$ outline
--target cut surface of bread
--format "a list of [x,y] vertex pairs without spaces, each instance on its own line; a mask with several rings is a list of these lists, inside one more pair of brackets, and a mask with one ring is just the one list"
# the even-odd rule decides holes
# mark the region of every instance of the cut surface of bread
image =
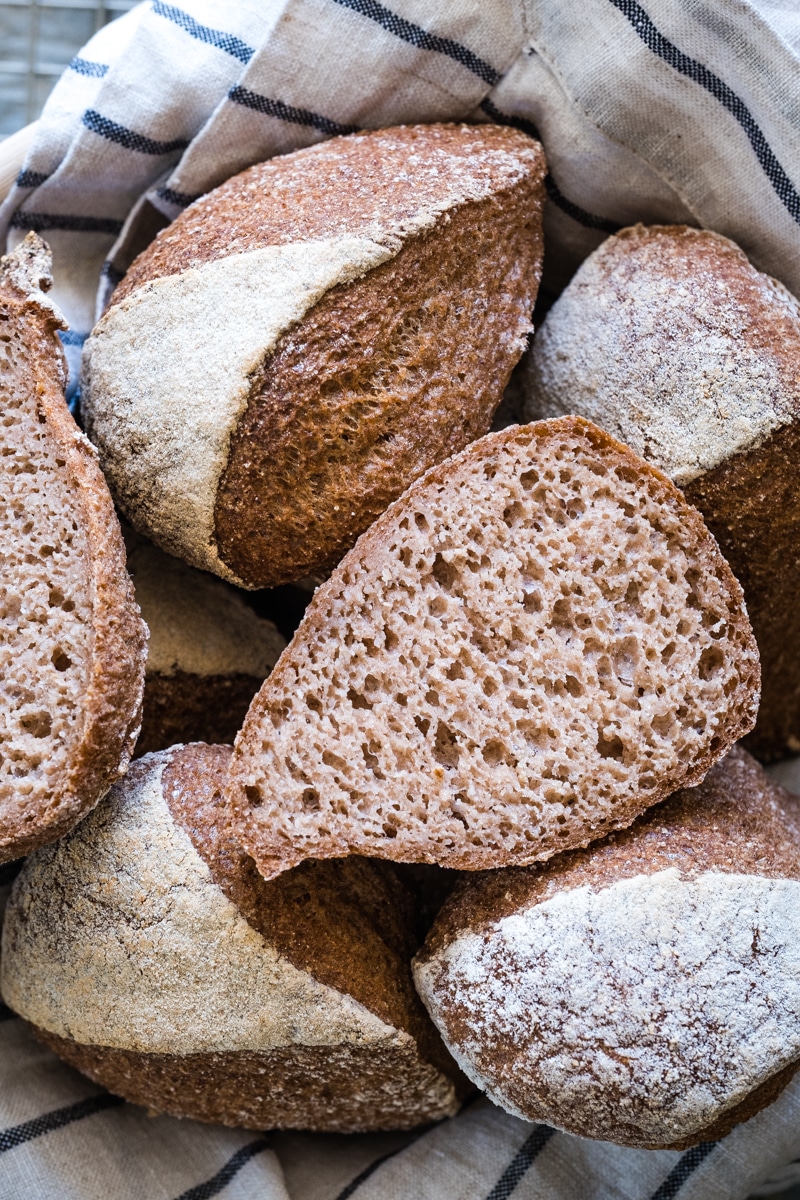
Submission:
[[146,669],[142,727],[136,747],[137,757],[183,742],[232,743],[244,720],[250,702],[287,644],[272,622],[258,616],[237,591],[229,585],[166,554],[128,529],[125,533],[129,570],[134,584],[136,597],[150,632]]
[[355,853],[469,869],[537,861],[630,823],[642,811],[685,784],[696,783],[735,740],[753,726],[758,698],[758,658],[739,588],[698,514],[667,479],[588,421],[568,418],[494,433],[424,476],[377,521],[316,593],[290,646],[252,704],[232,761],[227,795],[238,834],[267,878],[303,860]]
[[4,925],[2,984],[4,998],[57,1053],[112,1091],[159,1111],[254,1128],[287,1127],[341,1131],[411,1127],[455,1113],[465,1087],[413,989],[409,966],[414,947],[410,898],[389,868],[369,862],[310,863],[270,884],[227,836],[221,789],[231,750],[194,744],[139,759],[105,801],[71,836],[29,858],[15,884]]
[[359,535],[414,478],[486,431],[526,339],[540,274],[544,160],[540,145],[517,131],[495,127],[435,125],[405,127],[338,138],[250,168],[190,207],[134,263],[86,345],[82,409],[118,502],[136,527],[174,554],[247,587],[273,586],[335,565]]
[[537,333],[526,378],[526,418],[537,419],[573,412],[595,421],[668,474],[701,512],[743,588],[762,661],[763,691],[757,726],[747,745],[765,759],[800,749],[800,610],[795,600],[800,586],[798,479],[800,472],[800,303],[780,283],[754,269],[737,245],[715,233],[683,227],[637,226],[609,239],[583,264]]
[[461,883],[444,906],[414,967],[417,988],[463,1070],[501,1106],[527,1120],[544,1121],[578,1135],[649,1148],[683,1148],[720,1137],[773,1101],[800,1065],[800,801],[773,783],[746,753],[736,747],[697,788],[682,790],[622,832],[540,867],[489,872]]
[[118,522],[94,451],[69,414],[65,401],[63,355],[57,333],[64,323],[41,291],[50,284],[50,254],[43,242],[31,233],[14,253],[0,261],[0,389],[3,415],[0,430],[4,500],[2,524],[3,574],[0,590],[0,861],[14,858],[64,833],[88,811],[126,768],[140,723],[146,636],[125,567],[125,553]]

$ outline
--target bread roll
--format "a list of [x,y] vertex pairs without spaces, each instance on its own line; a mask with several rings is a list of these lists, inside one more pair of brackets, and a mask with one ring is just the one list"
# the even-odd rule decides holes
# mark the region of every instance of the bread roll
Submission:
[[499,1105],[526,1120],[547,1122],[574,1134],[642,1147],[679,1149],[720,1137],[770,1103],[794,1076],[800,1057],[800,801],[770,781],[748,754],[736,748],[697,789],[683,790],[623,832],[540,867],[489,872],[460,885],[439,916],[414,968],[418,990],[462,1069]]
[[129,531],[126,535],[128,567],[134,583],[136,597],[150,631],[145,681],[142,727],[136,746],[137,757],[187,741],[232,743],[243,722],[250,703],[285,646],[285,641],[271,621],[260,618],[233,588],[219,580],[185,565]]
[[82,403],[86,422],[119,505],[137,528],[168,551],[244,587],[269,587],[334,566],[359,535],[416,476],[487,431],[512,368],[524,349],[540,273],[544,158],[540,145],[517,131],[493,126],[410,126],[334,139],[248,169],[190,207],[135,261],[85,347]]
[[380,517],[315,594],[293,641],[251,705],[232,763],[227,795],[238,835],[267,878],[303,860],[355,853],[471,870],[540,860],[621,827],[680,786],[695,783],[754,722],[758,698],[758,658],[739,588],[699,515],[664,476],[589,422],[570,417],[491,434],[425,475]]
[[454,1114],[464,1085],[412,989],[409,962],[412,951],[403,889],[387,871],[366,861],[309,865],[269,885],[222,832],[220,791],[230,750],[193,744],[140,759],[99,809],[68,838],[29,859],[15,884],[5,921],[2,960],[2,991],[5,1002],[28,1021],[38,1037],[79,1070],[128,1100],[175,1115],[254,1128],[295,1128],[337,1131],[407,1128]]
[[0,433],[3,491],[2,542],[3,568],[0,607],[0,862],[12,859],[65,833],[92,807],[127,766],[140,724],[146,635],[125,568],[125,553],[117,518],[94,451],[69,414],[64,398],[65,368],[58,330],[65,327],[60,315],[42,293],[50,286],[50,251],[33,233],[11,255],[0,260],[0,387],[3,417]]
[[598,423],[668,474],[702,513],[742,586],[762,660],[764,686],[757,726],[747,745],[764,760],[800,749],[800,584],[798,478],[800,467],[800,304],[780,283],[756,271],[735,244],[717,234],[683,227],[636,227],[608,239],[584,264],[549,313],[534,342],[529,374],[526,420],[577,413]]

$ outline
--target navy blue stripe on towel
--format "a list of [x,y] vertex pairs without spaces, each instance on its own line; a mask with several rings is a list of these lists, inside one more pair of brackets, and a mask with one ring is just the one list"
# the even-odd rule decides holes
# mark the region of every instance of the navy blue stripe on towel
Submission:
[[261,1138],[241,1148],[212,1178],[183,1192],[176,1200],[211,1200],[212,1197],[217,1196],[248,1162],[258,1154],[269,1147],[270,1143],[269,1138]]
[[19,211],[11,217],[10,228],[30,230],[37,232],[45,230],[63,230],[75,232],[103,233],[117,235],[121,232],[123,222],[107,218]]
[[9,1151],[24,1143],[106,1110],[121,1106],[124,1102],[121,1098],[105,1093],[50,1112],[19,1125],[0,1131],[0,1153]]
[[255,51],[235,35],[200,24],[189,14],[174,6],[163,3],[159,0],[153,0],[153,12],[174,23],[195,39],[222,50],[244,64],[249,63]]
[[486,1198],[486,1200],[508,1200],[534,1161],[557,1131],[545,1125],[539,1125],[532,1132]]
[[707,67],[682,52],[659,31],[643,7],[635,0],[609,0],[627,18],[640,38],[652,52],[679,72],[705,89],[735,118],[747,136],[761,166],[781,202],[796,222],[800,223],[800,195],[775,155],[745,102],[721,79]]
[[109,69],[108,65],[94,62],[77,56],[72,59],[68,65],[68,69],[85,76],[97,78],[101,78],[105,76]]
[[287,122],[312,127],[326,134],[334,136],[359,132],[358,126],[341,124],[322,115],[286,104],[280,101],[253,92],[239,85],[235,85],[228,93],[228,99],[240,105]]
[[123,126],[92,109],[87,109],[83,116],[83,125],[93,132],[130,150],[154,156],[170,154],[176,151],[186,149],[189,144],[187,139],[176,139],[166,142],[156,140]]
[[400,16],[375,0],[335,0],[335,2],[356,12],[375,22],[395,36],[418,48],[442,54],[458,62],[491,86],[495,86],[502,78],[501,73],[466,47],[451,39],[434,34]]
[[718,1143],[714,1142],[702,1142],[687,1151],[678,1162],[661,1185],[653,1195],[651,1200],[673,1200],[703,1160],[711,1153]]

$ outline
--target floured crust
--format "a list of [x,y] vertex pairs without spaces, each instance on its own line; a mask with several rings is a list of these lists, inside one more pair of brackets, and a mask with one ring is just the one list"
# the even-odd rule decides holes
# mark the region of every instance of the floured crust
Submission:
[[537,333],[527,378],[527,419],[573,412],[591,418],[670,475],[702,513],[743,588],[763,664],[763,697],[757,725],[747,745],[763,760],[800,750],[800,614],[795,600],[800,586],[796,484],[800,463],[800,304],[780,283],[755,270],[740,249],[721,235],[683,227],[635,227],[607,240],[582,266]]
[[[189,746],[139,760],[105,803],[67,839],[27,861],[6,915],[2,961],[4,998],[70,1061],[124,1095],[165,1111],[235,1124],[343,1129],[405,1127],[453,1113],[464,1087],[414,993],[407,965],[412,948],[402,918],[402,894],[368,862],[338,873],[327,863],[279,886],[263,884],[244,855],[220,835],[221,783],[231,751],[225,747]],[[338,1095],[342,1079],[350,1075],[350,1093]],[[310,1088],[305,1074],[312,1064],[317,1072]]]
[[234,755],[227,792],[237,832],[267,878],[303,860],[357,853],[469,869],[536,861],[620,827],[683,784],[695,783],[755,721],[759,667],[739,588],[698,515],[666,478],[588,422],[567,418],[492,434],[429,473],[380,517],[315,596],[294,639],[251,707]]
[[[14,254],[3,259],[0,274],[0,301],[8,332],[24,346],[25,378],[8,377],[8,387],[18,389],[20,420],[29,422],[36,435],[26,437],[25,452],[35,464],[31,493],[48,486],[48,470],[62,493],[66,510],[58,515],[69,525],[72,550],[63,543],[47,549],[50,554],[74,554],[69,573],[71,591],[51,593],[49,603],[80,615],[83,631],[64,634],[69,645],[53,652],[57,671],[81,673],[75,696],[81,713],[64,738],[70,747],[65,760],[57,762],[57,777],[41,783],[33,766],[26,773],[34,791],[5,807],[0,821],[0,860],[12,859],[60,836],[92,808],[127,766],[140,725],[146,636],[125,566],[125,551],[113,505],[93,448],[79,431],[67,409],[63,396],[64,374],[63,355],[56,331],[64,326],[60,316],[38,288],[49,285],[49,251],[40,239],[31,233]],[[44,669],[37,662],[27,700],[46,712],[54,697]],[[31,646],[14,643],[13,638],[7,645],[15,656],[36,652]],[[13,446],[4,459],[4,471],[12,471],[19,455]],[[14,591],[14,579],[6,574],[7,596]],[[44,714],[36,736],[46,737]],[[53,485],[49,502],[56,503],[57,488]],[[73,664],[68,655],[85,656]]]
[[745,752],[736,749],[696,788],[680,792],[626,830],[539,868],[486,873],[461,884],[438,918],[414,969],[417,987],[463,1070],[502,1106],[530,1120],[543,1120],[577,1134],[648,1148],[683,1148],[722,1135],[772,1101],[793,1075],[800,1060],[800,955],[797,950],[800,889],[800,814],[797,799],[772,783]]
[[[524,348],[540,272],[544,161],[540,145],[516,131],[494,127],[432,125],[406,127],[336,139],[249,169],[189,208],[134,263],[86,346],[83,387],[84,416],[118,501],[134,524],[164,548],[245,587],[273,586],[330,566],[410,480],[487,429],[513,366]],[[152,356],[140,352],[148,342],[158,349]]]

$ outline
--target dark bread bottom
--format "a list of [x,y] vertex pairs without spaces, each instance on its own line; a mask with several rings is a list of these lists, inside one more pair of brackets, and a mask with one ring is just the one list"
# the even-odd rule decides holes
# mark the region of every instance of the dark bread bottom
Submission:
[[458,1106],[438,1069],[420,1061],[413,1044],[404,1047],[362,1046],[290,1046],[267,1052],[209,1052],[186,1055],[152,1054],[75,1043],[25,1022],[36,1038],[74,1067],[115,1094],[160,1113],[247,1128],[312,1130],[323,1132],[359,1132],[408,1129],[453,1115]]
[[146,674],[142,726],[135,751],[137,757],[181,743],[204,742],[211,744],[232,744],[243,722],[251,700],[263,683],[263,679],[243,674],[201,676],[176,670],[173,675]]

